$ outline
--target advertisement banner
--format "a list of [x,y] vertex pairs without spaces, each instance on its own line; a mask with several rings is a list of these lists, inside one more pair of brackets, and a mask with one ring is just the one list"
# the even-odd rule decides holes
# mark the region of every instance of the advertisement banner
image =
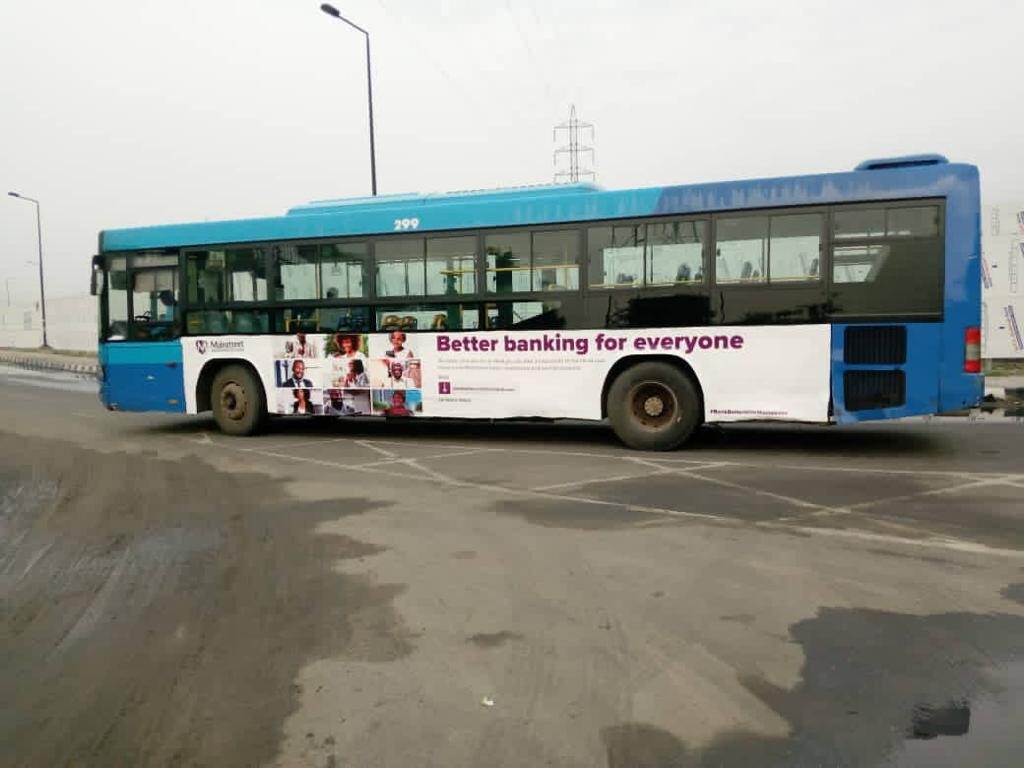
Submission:
[[188,412],[196,413],[195,390],[203,365],[216,358],[242,358],[252,363],[262,379],[270,412],[278,414],[478,418],[544,417],[600,420],[604,385],[613,366],[625,357],[676,357],[690,365],[703,391],[706,421],[777,420],[827,422],[830,393],[830,325],[802,326],[580,331],[478,331],[420,334],[402,332],[195,337],[183,341]]

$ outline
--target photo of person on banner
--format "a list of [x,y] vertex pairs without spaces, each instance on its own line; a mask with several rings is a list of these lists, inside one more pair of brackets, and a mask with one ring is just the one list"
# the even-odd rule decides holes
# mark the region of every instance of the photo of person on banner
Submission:
[[294,339],[286,341],[283,355],[287,358],[317,358],[318,354],[315,346],[312,341],[308,341],[305,332],[297,332]]
[[348,371],[341,383],[342,388],[368,388],[370,384],[368,375],[366,373],[364,360],[358,359],[348,360]]
[[386,359],[372,361],[373,367],[371,378],[371,383],[374,388],[395,389],[417,389],[420,385],[412,380],[407,373],[412,361],[401,362],[397,359]]
[[406,347],[407,336],[405,332],[400,330],[392,330],[389,335],[389,339],[390,348],[385,351],[385,356],[391,358],[397,358],[402,359],[415,357],[413,351]]
[[305,378],[305,363],[302,359],[297,359],[292,363],[291,370],[291,377],[282,382],[281,386],[288,388],[305,388],[310,389],[314,386],[310,379]]
[[362,337],[357,334],[346,334],[338,333],[328,338],[326,352],[331,356],[338,359],[353,359],[366,360],[366,355],[362,350]]

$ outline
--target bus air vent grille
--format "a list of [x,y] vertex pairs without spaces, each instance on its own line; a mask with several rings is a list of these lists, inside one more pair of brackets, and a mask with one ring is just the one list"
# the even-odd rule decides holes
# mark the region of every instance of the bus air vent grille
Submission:
[[905,375],[902,370],[888,371],[855,371],[844,371],[845,406],[848,411],[856,411],[900,407],[906,404]]
[[907,335],[905,326],[855,326],[845,328],[844,347],[844,363],[849,364],[878,365],[902,365],[906,363],[907,349]]

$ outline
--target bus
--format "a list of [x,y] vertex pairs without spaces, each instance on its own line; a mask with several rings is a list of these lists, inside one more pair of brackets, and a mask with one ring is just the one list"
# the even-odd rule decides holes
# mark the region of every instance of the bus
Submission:
[[320,201],[297,206],[283,216],[102,231],[93,265],[93,292],[99,299],[100,399],[110,411],[211,412],[220,430],[233,436],[258,434],[273,415],[406,418],[606,420],[627,447],[665,451],[682,445],[701,424],[754,421],[837,424],[943,413],[977,406],[983,393],[980,359],[980,194],[977,168],[933,154],[865,161],[849,172],[610,191],[584,184]]

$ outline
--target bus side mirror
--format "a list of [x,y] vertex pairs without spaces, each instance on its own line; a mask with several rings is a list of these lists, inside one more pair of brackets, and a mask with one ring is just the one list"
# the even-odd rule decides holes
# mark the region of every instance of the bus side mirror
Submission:
[[94,256],[92,262],[92,267],[90,283],[90,295],[97,296],[102,293],[104,286],[104,281],[103,260],[101,256]]

